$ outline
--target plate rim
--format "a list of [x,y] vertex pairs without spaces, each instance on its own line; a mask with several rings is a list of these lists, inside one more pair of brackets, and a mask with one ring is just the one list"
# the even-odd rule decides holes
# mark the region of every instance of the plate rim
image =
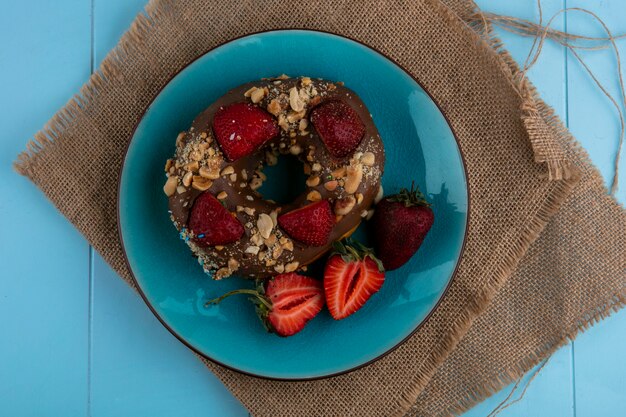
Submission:
[[[131,138],[125,146],[124,157],[118,174],[116,198],[116,209],[117,231],[123,254],[125,263],[134,286],[149,309],[161,324],[177,339],[185,346],[201,358],[238,373],[263,380],[268,380],[288,382],[299,382],[321,380],[347,374],[368,366],[381,359],[394,351],[402,345],[427,323],[447,294],[458,273],[460,263],[465,251],[471,215],[471,200],[466,160],[457,135],[447,115],[439,104],[421,82],[402,65],[385,53],[361,41],[346,35],[339,34],[329,31],[305,28],[293,27],[289,28],[277,28],[247,33],[227,40],[218,44],[202,53],[175,72],[165,83],[150,101],[136,122],[132,132]],[[122,176],[128,160],[128,152],[139,127],[149,110],[165,88],[180,74],[206,55],[223,46],[247,37],[275,32],[308,32],[333,36],[356,43],[377,53],[398,67],[422,89],[439,110],[451,131],[457,146],[462,166],[467,197],[467,213],[462,243],[454,269],[446,286],[434,305],[421,322],[403,338],[390,348],[375,357],[355,366],[342,370],[322,375],[307,377],[276,377],[246,371],[224,363],[205,354],[195,347],[166,323],[150,302],[140,285],[131,266],[124,241],[120,219],[121,204],[120,204]]]

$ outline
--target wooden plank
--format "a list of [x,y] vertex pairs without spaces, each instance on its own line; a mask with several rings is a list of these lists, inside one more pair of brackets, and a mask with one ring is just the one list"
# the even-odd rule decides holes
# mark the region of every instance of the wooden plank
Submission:
[[[140,415],[163,416],[248,416],[247,411],[186,347],[173,337],[155,318],[141,299],[122,282],[97,254],[94,261],[92,305],[91,374],[90,408],[92,417]],[[94,21],[95,45],[95,61],[99,63],[144,6],[144,0],[96,0]]]
[[[626,395],[626,364],[623,360],[626,342],[626,312],[622,311],[598,324],[576,339],[574,346],[574,368],[576,411],[578,417],[593,417],[601,415],[623,415]],[[592,160],[599,167],[608,185],[613,175],[613,164],[619,132],[619,122],[614,109],[608,100],[598,89],[571,53],[568,58],[569,78],[569,101],[570,129],[587,150]],[[590,3],[583,0],[568,0],[568,6],[588,8],[597,13],[615,33],[625,33],[626,2],[615,0]],[[617,78],[615,57],[610,51],[583,52],[583,58],[618,101],[620,100]],[[604,36],[599,24],[578,12],[569,12],[567,18],[570,32]],[[622,158],[620,180],[622,185],[616,196],[622,203],[626,202],[626,164]],[[626,42],[618,41],[622,54]]]
[[162,326],[139,297],[96,255],[94,263],[94,284],[92,336],[91,393],[91,417],[107,417],[137,415],[146,416],[187,416],[244,417],[249,414],[243,407],[194,355]]
[[1,47],[0,56],[0,124],[3,128],[0,143],[0,189],[0,279],[0,358],[0,416],[62,415],[67,416],[84,416],[87,411],[87,335],[89,258],[87,243],[30,182],[12,170],[11,164],[27,142],[71,96],[90,75],[90,8],[88,0],[65,0],[63,7],[50,0],[36,0],[28,2],[4,2],[0,20]]

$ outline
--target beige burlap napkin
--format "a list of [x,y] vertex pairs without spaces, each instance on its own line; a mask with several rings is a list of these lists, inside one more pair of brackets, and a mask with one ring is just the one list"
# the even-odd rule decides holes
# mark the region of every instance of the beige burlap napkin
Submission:
[[423,84],[444,111],[456,133],[467,164],[471,206],[467,243],[454,280],[443,302],[418,333],[391,354],[361,370],[332,379],[295,383],[258,380],[204,362],[256,416],[354,416],[445,415],[463,410],[532,366],[580,329],[622,303],[626,278],[626,214],[605,192],[598,173],[552,113],[520,78],[506,51],[498,50],[471,3],[462,0],[360,1],[312,1],[295,4],[276,0],[244,1],[223,4],[214,0],[152,1],[78,96],[56,115],[15,164],[19,171],[33,180],[131,286],[116,230],[116,182],[124,152],[135,125],[150,101],[177,70],[202,53],[230,39],[252,32],[287,27],[318,29],[349,36],[378,49],[398,62]]

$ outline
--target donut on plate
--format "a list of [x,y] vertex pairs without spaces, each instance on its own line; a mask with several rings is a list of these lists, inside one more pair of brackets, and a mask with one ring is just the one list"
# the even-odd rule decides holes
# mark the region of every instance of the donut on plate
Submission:
[[[329,250],[334,242],[352,233],[363,219],[372,216],[371,207],[377,197],[382,195],[380,184],[385,159],[383,144],[369,112],[359,97],[341,83],[306,77],[292,78],[284,76],[244,84],[228,92],[196,117],[189,130],[178,134],[174,158],[167,160],[165,167],[167,179],[163,189],[169,200],[170,216],[181,237],[189,246],[206,272],[218,280],[233,274],[254,279],[302,269]],[[263,198],[260,188],[267,179],[262,169],[268,165],[275,165],[281,155],[292,155],[299,159],[307,176],[304,192],[292,201],[283,205]]]

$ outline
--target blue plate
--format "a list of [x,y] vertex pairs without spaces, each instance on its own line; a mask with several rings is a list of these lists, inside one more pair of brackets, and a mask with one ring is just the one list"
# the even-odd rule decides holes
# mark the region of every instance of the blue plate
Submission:
[[[452,279],[464,244],[468,212],[468,194],[463,161],[453,133],[442,112],[424,89],[400,67],[381,54],[357,42],[327,33],[298,30],[287,30],[254,34],[226,43],[197,59],[173,78],[151,104],[137,128],[128,149],[120,180],[118,210],[120,232],[128,263],[146,302],[161,321],[173,334],[198,353],[229,368],[260,377],[280,379],[314,379],[347,372],[377,359],[397,346],[423,323],[439,302]],[[196,115],[228,90],[246,82],[283,73],[341,80],[361,97],[368,107],[383,139],[387,158],[383,183],[387,195],[415,181],[433,204],[435,223],[419,252],[402,268],[387,274],[384,286],[360,311],[342,321],[334,321],[325,310],[294,337],[282,338],[265,332],[255,314],[252,304],[243,296],[230,298],[217,307],[204,308],[204,301],[234,288],[253,287],[252,282],[237,278],[216,282],[206,276],[178,235],[168,216],[167,200],[162,191],[164,181],[163,166],[166,159],[173,155],[177,133],[187,129]],[[281,184],[276,181],[260,191],[270,193]]]

